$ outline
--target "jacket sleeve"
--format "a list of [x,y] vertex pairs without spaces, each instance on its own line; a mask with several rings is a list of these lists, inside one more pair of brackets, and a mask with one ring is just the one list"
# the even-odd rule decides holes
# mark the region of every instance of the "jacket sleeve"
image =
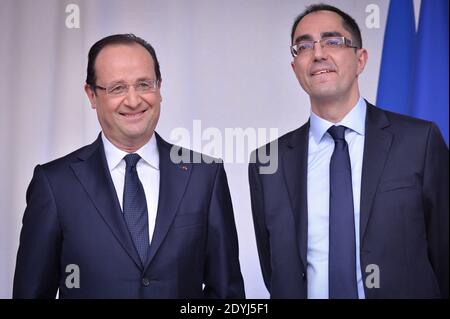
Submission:
[[438,279],[438,282],[442,298],[449,298],[449,195],[449,156],[448,149],[437,127],[431,123],[428,140],[425,162],[423,181],[423,186],[424,202],[426,214],[426,220],[428,247],[428,251],[433,269]]
[[[252,212],[255,232],[256,240],[260,262],[264,282],[269,292],[270,292],[271,275],[271,263],[270,248],[269,233],[268,233],[265,219],[264,204],[264,199],[262,187],[258,170],[258,166],[254,163],[249,163],[249,180]],[[253,154],[252,158],[254,158]]]
[[236,299],[245,298],[244,285],[239,262],[238,240],[233,211],[232,203],[227,181],[227,179],[223,164],[219,164],[217,169],[209,207],[205,275],[205,283],[204,292],[205,298],[229,298]]
[[19,248],[18,250],[13,287],[13,298],[55,298],[57,291],[60,271],[59,267],[61,240],[61,233],[57,216],[57,210],[51,187],[42,167],[38,165],[35,169],[32,180],[28,188],[26,196],[27,206],[23,217]]

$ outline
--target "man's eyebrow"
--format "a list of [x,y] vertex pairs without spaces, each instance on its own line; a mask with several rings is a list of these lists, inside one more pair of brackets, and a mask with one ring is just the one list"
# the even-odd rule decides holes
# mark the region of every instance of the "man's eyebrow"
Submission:
[[[343,36],[342,33],[341,33],[337,31],[330,31],[326,32],[322,32],[321,34],[321,38],[336,37],[341,37]],[[297,43],[301,41],[309,41],[313,40],[313,37],[309,34],[299,35],[295,40],[294,43]]]
[[304,41],[313,40],[312,36],[308,34],[303,35],[299,36],[294,40],[294,44],[300,42],[300,41]]
[[141,77],[135,80],[137,81],[135,82],[148,81],[153,79],[149,77]]
[[[145,77],[141,77],[135,80],[137,81],[134,82],[139,82],[153,80],[151,79],[153,78],[149,77],[143,76]],[[119,80],[121,79],[113,81],[109,84],[113,85],[120,84],[126,84],[128,83],[124,80]]]
[[125,84],[127,83],[123,80],[115,80],[113,81],[112,81],[108,84],[110,85]]
[[321,37],[323,38],[332,37],[340,37],[344,36],[339,32],[337,31],[334,31],[330,32],[325,32],[321,33]]

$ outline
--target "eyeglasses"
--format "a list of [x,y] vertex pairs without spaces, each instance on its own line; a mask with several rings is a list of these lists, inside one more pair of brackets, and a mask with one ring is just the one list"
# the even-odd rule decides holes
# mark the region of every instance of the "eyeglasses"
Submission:
[[[114,97],[123,96],[127,94],[129,90],[130,84],[124,83],[115,83],[104,87],[97,85],[91,85],[95,89],[99,89],[105,91],[107,95],[114,96]],[[155,92],[159,86],[159,80],[141,80],[143,81],[138,81],[133,85],[136,92],[141,93]]]
[[299,55],[303,55],[308,54],[314,50],[315,43],[319,43],[323,49],[331,50],[348,47],[351,48],[359,48],[352,45],[352,41],[344,37],[327,37],[322,39],[314,41],[312,40],[302,40],[295,44],[290,47],[292,56],[295,58]]

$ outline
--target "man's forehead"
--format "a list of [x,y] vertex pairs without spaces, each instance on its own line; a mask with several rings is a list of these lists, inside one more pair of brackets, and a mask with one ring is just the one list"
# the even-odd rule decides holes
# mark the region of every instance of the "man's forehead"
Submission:
[[141,54],[148,55],[148,56],[153,62],[153,59],[149,52],[142,45],[135,43],[127,43],[123,44],[119,43],[120,44],[109,44],[102,48],[100,52],[98,54],[97,59],[107,57],[120,55],[125,54],[130,54],[130,52],[132,52],[136,54]]
[[135,79],[135,77],[154,77],[154,61],[150,54],[145,48],[138,44],[112,44],[104,47],[99,53],[95,62],[95,70],[97,78],[109,81],[114,81],[125,80],[129,77]]
[[323,11],[312,12],[304,17],[299,23],[296,28],[294,35],[294,39],[297,39],[299,37],[323,37],[328,35],[326,34],[334,33],[338,34],[338,33],[342,36],[349,35],[349,32],[344,28],[343,21],[342,17],[336,13],[331,11],[327,11],[323,10]]
[[148,51],[145,48],[138,44],[113,44],[104,47],[99,53],[95,61],[95,67],[97,72],[99,67],[110,69],[114,67],[129,67],[134,65],[142,67],[147,66],[153,70],[154,62],[152,57]]

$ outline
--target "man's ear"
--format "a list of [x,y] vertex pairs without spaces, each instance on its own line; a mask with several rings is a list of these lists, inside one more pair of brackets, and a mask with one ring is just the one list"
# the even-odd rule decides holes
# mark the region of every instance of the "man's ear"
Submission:
[[96,109],[96,95],[94,91],[90,85],[86,84],[85,83],[84,89],[89,100],[90,100],[91,106],[92,109]]
[[363,49],[358,49],[357,53],[358,63],[358,67],[357,74],[360,75],[363,71],[368,60],[368,53],[366,49],[362,48]]

